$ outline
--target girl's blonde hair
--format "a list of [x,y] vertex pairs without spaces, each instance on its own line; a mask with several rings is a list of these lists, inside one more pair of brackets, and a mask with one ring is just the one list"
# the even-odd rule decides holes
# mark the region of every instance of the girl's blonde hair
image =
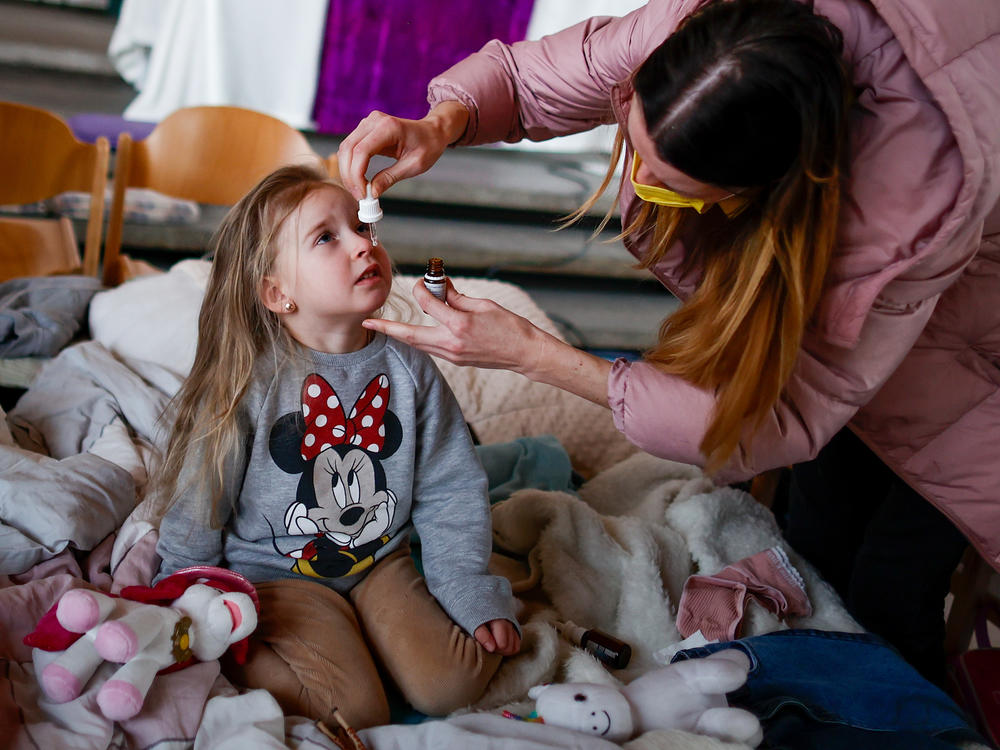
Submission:
[[[157,511],[162,514],[181,491],[195,486],[211,504],[210,523],[217,528],[223,515],[221,507],[227,458],[244,449],[236,420],[237,408],[251,381],[256,360],[265,353],[276,358],[293,353],[297,347],[274,312],[265,307],[260,294],[265,277],[272,273],[278,252],[275,240],[286,220],[309,194],[328,185],[347,192],[319,166],[295,165],[283,167],[266,176],[229,211],[212,239],[213,263],[199,317],[197,347],[191,372],[171,403],[165,416],[173,425],[164,458],[153,480]],[[196,455],[200,471],[181,475],[188,458]]]
[[[852,99],[840,54],[842,42],[839,30],[797,0],[715,0],[692,15],[637,70],[632,81],[649,131],[661,158],[692,177],[715,186],[744,188],[750,203],[734,218],[713,220],[692,221],[691,210],[643,204],[619,238],[653,233],[640,267],[653,269],[676,241],[683,240],[686,256],[680,273],[698,281],[695,293],[661,325],[657,343],[643,358],[660,368],[716,395],[716,406],[700,447],[709,472],[718,470],[731,457],[744,437],[749,440],[781,398],[797,360],[804,333],[819,302],[836,239],[846,152],[847,114]],[[610,184],[623,151],[624,133],[619,129],[603,184],[567,221],[571,223],[584,216]],[[615,209],[613,205],[597,231],[606,225]]]

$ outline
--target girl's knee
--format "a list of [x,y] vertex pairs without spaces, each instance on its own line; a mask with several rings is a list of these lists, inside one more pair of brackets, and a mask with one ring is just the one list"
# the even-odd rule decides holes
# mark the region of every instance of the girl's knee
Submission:
[[386,725],[390,722],[390,710],[384,693],[380,688],[376,691],[369,690],[367,695],[356,695],[342,698],[338,706],[326,706],[326,717],[320,717],[331,729],[339,726],[332,712],[335,707],[353,729],[359,730],[370,727]]
[[275,665],[275,669],[271,670],[267,678],[256,680],[253,686],[269,690],[286,716],[303,716],[312,720],[321,720],[332,728],[338,725],[332,710],[337,709],[353,728],[360,729],[389,723],[390,713],[387,699],[380,683],[358,685],[349,692],[320,676],[305,681],[291,669]]
[[300,686],[294,691],[287,691],[275,697],[284,714],[290,716],[303,716],[314,721],[321,720],[331,729],[339,725],[333,712],[336,708],[352,728],[359,730],[364,728],[388,724],[390,719],[390,710],[384,693],[379,686],[374,689],[370,688],[348,695],[332,695],[329,690]]
[[321,720],[332,728],[338,724],[332,712],[335,707],[355,729],[386,724],[391,720],[388,702],[374,665],[369,659],[361,659],[356,670],[342,671],[331,667],[331,661],[312,654],[306,659],[298,658],[302,654],[290,654],[277,644],[252,640],[248,658],[240,665],[229,655],[223,658],[223,672],[235,685],[253,689],[259,688],[267,690],[275,699],[285,715],[306,717],[312,720]]
[[407,675],[406,684],[399,686],[409,702],[418,710],[430,716],[444,716],[456,710],[470,706],[482,697],[490,681],[500,665],[502,657],[482,651],[482,656],[472,668],[465,664],[454,664],[451,669],[427,670],[419,674]]

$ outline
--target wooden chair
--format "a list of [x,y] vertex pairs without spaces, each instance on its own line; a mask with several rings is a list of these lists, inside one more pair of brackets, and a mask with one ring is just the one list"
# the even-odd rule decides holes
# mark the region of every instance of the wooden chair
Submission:
[[[21,277],[46,275],[73,271],[80,268],[81,261],[72,224],[68,218],[49,219],[4,217],[0,219],[0,281]],[[96,264],[94,270],[96,276]]]
[[769,509],[773,508],[775,497],[782,475],[783,469],[773,469],[754,476],[750,483],[749,492],[757,502]]
[[996,616],[1000,610],[1000,600],[995,593],[997,572],[992,569],[975,548],[970,545],[951,580],[952,602],[947,614],[946,627],[945,652],[950,656],[957,656],[969,648],[981,608],[987,613],[987,619],[996,626],[1000,626]]
[[94,145],[77,140],[66,122],[54,114],[42,109],[10,102],[0,102],[0,204],[21,204],[39,201],[67,191],[82,191],[90,194],[89,216],[82,262],[69,219],[56,220],[37,218],[0,218],[0,280],[19,276],[79,271],[96,276],[98,269],[109,158],[109,144],[106,138],[98,138]]
[[115,285],[127,278],[133,262],[121,253],[125,190],[131,187],[148,188],[173,197],[216,205],[233,205],[266,174],[285,164],[311,162],[325,166],[325,161],[315,153],[302,133],[278,119],[253,110],[226,106],[202,106],[179,109],[162,121],[147,138],[136,142],[125,132],[118,138],[113,195],[104,255],[103,278],[106,285]]

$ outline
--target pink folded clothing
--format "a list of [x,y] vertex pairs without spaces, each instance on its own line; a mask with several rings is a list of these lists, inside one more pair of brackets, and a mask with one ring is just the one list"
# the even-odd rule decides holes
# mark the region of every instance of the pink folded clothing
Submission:
[[785,616],[809,616],[812,612],[802,577],[792,565],[783,549],[776,546],[731,564],[715,575],[693,575],[686,580],[678,608],[677,625],[680,634],[686,638],[699,630],[707,640],[729,641],[736,638],[749,596],[784,620]]

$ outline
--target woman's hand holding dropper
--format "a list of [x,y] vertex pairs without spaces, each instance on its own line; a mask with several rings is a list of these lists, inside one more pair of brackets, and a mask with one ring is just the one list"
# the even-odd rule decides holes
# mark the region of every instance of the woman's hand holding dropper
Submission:
[[362,324],[367,328],[381,332],[428,353],[458,365],[515,371],[533,380],[562,388],[601,405],[607,406],[607,382],[610,362],[578,350],[535,326],[531,322],[490,300],[465,296],[457,291],[449,278],[447,285],[447,304],[435,298],[419,279],[413,289],[414,298],[423,310],[441,325],[423,326],[379,319],[368,319]]
[[370,180],[374,197],[378,197],[398,181],[424,172],[436,163],[447,147],[459,139],[465,131],[470,114],[464,105],[456,101],[446,101],[439,104],[419,121],[395,117],[376,111],[368,115],[341,143],[338,149],[338,164],[342,181],[356,199],[364,198],[366,190],[366,174],[371,157],[377,154],[394,158],[395,163],[375,174]]
[[[420,307],[442,325],[434,327],[418,326],[383,320],[368,320],[365,325],[455,364],[516,371],[535,381],[549,383],[607,407],[607,379],[611,363],[575,349],[492,301],[467,297],[457,292],[449,279],[446,304],[433,297],[419,280],[415,286],[414,295]],[[459,101],[444,101],[437,105],[421,120],[409,120],[374,111],[342,142],[338,150],[339,171],[345,185],[358,200],[365,195],[367,169],[371,157],[378,154],[394,158],[396,162],[371,177],[372,193],[377,197],[398,181],[424,172],[438,160],[448,146],[458,140],[465,131],[471,114]]]

